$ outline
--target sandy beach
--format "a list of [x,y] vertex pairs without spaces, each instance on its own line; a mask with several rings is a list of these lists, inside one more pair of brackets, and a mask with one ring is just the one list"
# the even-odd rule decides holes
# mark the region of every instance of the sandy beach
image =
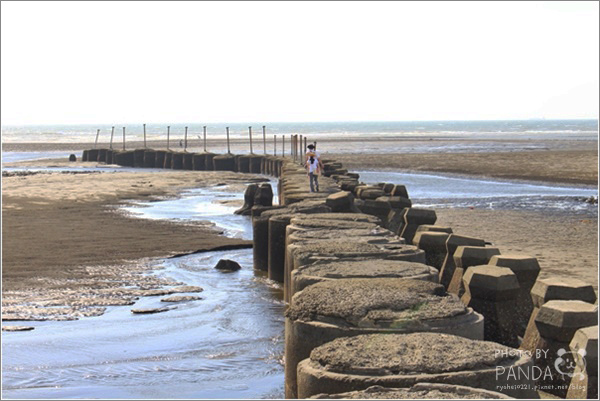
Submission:
[[[38,294],[40,302],[52,302],[74,307],[63,294],[75,291],[90,295],[106,284],[108,276],[122,280],[111,286],[113,300],[117,303],[136,294],[122,292],[122,287],[136,285],[143,289],[155,289],[175,283],[153,282],[128,273],[146,270],[140,260],[240,244],[245,241],[225,237],[207,223],[183,224],[134,218],[115,212],[115,207],[126,200],[153,199],[176,196],[183,189],[227,183],[234,190],[243,191],[244,183],[259,177],[222,172],[165,171],[158,172],[85,172],[77,173],[47,172],[25,175],[17,173],[4,173],[2,190],[3,244],[2,278],[4,306],[16,306],[29,294]],[[571,215],[568,210],[554,215],[538,212],[457,208],[437,210],[438,224],[450,226],[458,233],[482,238],[500,248],[502,253],[520,253],[537,257],[542,267],[541,278],[555,275],[578,278],[597,286],[598,262],[597,244],[598,240],[597,219]],[[349,169],[373,169],[407,171],[424,171],[584,185],[589,185],[597,181],[597,151],[584,148],[577,149],[572,146],[560,151],[422,154],[327,154],[326,158],[338,159]],[[68,163],[65,159],[15,163],[11,166],[93,166],[95,163]],[[28,311],[9,308],[3,313],[7,319]],[[37,147],[30,143],[20,149],[48,150],[52,145]],[[50,299],[44,290],[54,290]],[[87,306],[92,307],[98,303],[90,300]],[[74,316],[72,309],[64,316]]]
[[[224,172],[203,172],[165,171],[150,173],[124,172],[112,173],[84,172],[76,173],[48,172],[26,175],[5,173],[3,177],[2,201],[3,256],[2,265],[3,304],[3,320],[32,315],[28,310],[10,308],[25,301],[37,300],[39,305],[49,302],[68,306],[90,306],[107,303],[96,298],[98,289],[109,287],[114,290],[109,294],[117,305],[138,294],[134,291],[123,291],[124,287],[137,286],[142,289],[156,289],[171,283],[141,275],[148,271],[143,259],[165,257],[177,254],[249,245],[248,241],[226,238],[208,222],[179,224],[165,221],[133,218],[115,210],[117,206],[128,200],[149,200],[175,196],[184,189],[211,186],[227,183],[232,191],[243,191],[245,182],[265,179]],[[43,166],[62,166],[68,163],[63,161],[46,161]],[[58,314],[54,318],[72,316],[73,310]],[[81,305],[81,299],[88,297],[88,302]],[[22,164],[40,165],[39,161]],[[79,296],[72,298],[74,291]]]

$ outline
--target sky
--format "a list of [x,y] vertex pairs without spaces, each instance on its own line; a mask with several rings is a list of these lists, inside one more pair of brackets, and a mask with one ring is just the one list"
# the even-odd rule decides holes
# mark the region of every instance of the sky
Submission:
[[1,125],[110,123],[114,121],[158,123],[204,122],[357,121],[465,120],[555,118],[598,118],[599,98],[599,2],[5,2],[1,2]]

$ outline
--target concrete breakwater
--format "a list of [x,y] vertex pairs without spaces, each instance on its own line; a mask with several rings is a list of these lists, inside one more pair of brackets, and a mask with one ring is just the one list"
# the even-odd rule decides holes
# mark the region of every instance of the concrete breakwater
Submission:
[[[158,151],[94,152],[84,152],[84,159],[136,167],[155,167],[198,170],[221,170],[269,174],[279,178],[279,206],[265,205],[256,187],[248,187],[243,210],[252,215],[254,235],[254,268],[268,272],[269,278],[283,283],[285,300],[289,305],[286,315],[285,378],[286,397],[291,398],[361,391],[375,385],[407,391],[416,384],[435,383],[472,387],[519,398],[536,398],[538,389],[563,397],[584,398],[597,396],[597,316],[596,296],[591,285],[575,280],[537,279],[540,269],[536,259],[525,255],[506,255],[483,239],[454,233],[451,227],[436,226],[435,210],[413,208],[406,187],[400,184],[384,183],[369,186],[361,184],[357,174],[349,172],[334,160],[324,160],[325,171],[320,179],[320,192],[310,192],[304,168],[290,159],[272,156],[196,154]],[[554,364],[566,354],[581,360],[585,354],[587,363],[574,363],[573,372]],[[542,376],[536,374],[539,370],[551,372]],[[426,398],[426,390],[418,396]]]

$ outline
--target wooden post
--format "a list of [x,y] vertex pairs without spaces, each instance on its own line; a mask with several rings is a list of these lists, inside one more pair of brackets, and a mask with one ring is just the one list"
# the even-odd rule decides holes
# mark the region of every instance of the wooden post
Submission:
[[262,127],[263,133],[263,152],[266,156],[266,132],[264,124]]
[[116,127],[112,126],[111,135],[110,145],[110,149],[113,149],[112,143],[113,143],[114,132],[115,128]]
[[97,133],[96,135],[94,148],[98,147],[97,146],[98,139],[100,131],[100,129],[97,129]]
[[231,153],[230,150],[229,132],[229,127],[226,127],[227,141],[227,148],[228,154]]
[[304,140],[304,144],[302,153],[304,153],[306,151],[307,147],[307,138],[305,135]]
[[143,124],[144,141],[144,148],[147,148],[146,143],[146,124]]
[[277,152],[277,137],[278,136],[274,135],[274,156],[276,156]]
[[285,157],[285,135],[282,135],[282,157]]
[[168,126],[167,129],[167,150],[169,150],[170,134],[170,126]]
[[187,140],[188,132],[188,128],[186,125],[185,129],[184,142],[184,153],[187,149]]
[[125,139],[126,133],[126,129],[127,128],[123,127],[123,150],[125,150],[125,144],[126,140]]
[[249,140],[250,150],[250,154],[253,154],[252,137],[252,128],[253,127],[249,126]]
[[203,138],[204,148],[204,152],[207,152],[206,145],[206,126],[203,126]]
[[300,162],[301,157],[300,157],[302,149],[303,141],[303,137],[301,134],[299,137],[298,154],[298,159]]

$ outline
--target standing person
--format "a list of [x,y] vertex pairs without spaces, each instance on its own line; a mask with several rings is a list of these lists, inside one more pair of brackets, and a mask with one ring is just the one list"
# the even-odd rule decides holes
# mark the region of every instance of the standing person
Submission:
[[306,160],[305,165],[308,172],[310,188],[310,192],[319,192],[318,175],[321,171],[320,167],[321,163],[319,159],[318,155],[313,144],[307,146],[308,150],[306,153]]

